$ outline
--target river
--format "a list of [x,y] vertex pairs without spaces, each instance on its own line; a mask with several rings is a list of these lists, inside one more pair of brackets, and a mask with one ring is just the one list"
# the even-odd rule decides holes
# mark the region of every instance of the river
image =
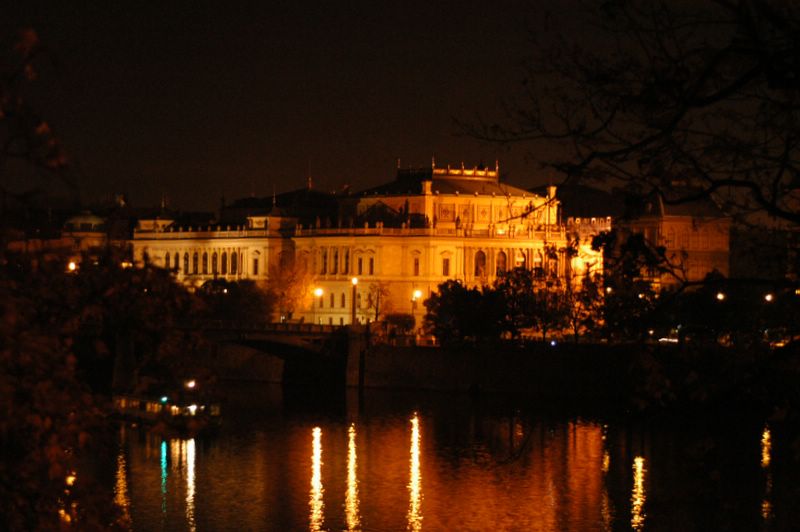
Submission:
[[746,422],[617,421],[558,405],[533,404],[528,400],[474,398],[459,395],[370,392],[359,401],[354,394],[333,403],[284,397],[280,388],[249,385],[231,388],[223,428],[216,434],[202,437],[165,439],[129,425],[120,429],[114,491],[135,530],[363,530],[367,531],[424,530],[460,531],[473,530],[575,531],[594,530],[783,530],[797,517],[797,470],[791,448],[769,424],[751,420]]

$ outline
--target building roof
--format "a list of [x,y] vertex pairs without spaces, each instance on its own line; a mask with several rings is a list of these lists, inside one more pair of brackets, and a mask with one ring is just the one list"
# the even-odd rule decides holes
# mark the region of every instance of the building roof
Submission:
[[493,170],[480,166],[466,169],[463,165],[459,168],[438,168],[434,166],[430,168],[406,169],[398,169],[396,177],[394,181],[358,192],[359,196],[382,195],[418,195],[423,194],[423,181],[431,182],[431,193],[448,194],[509,195],[522,196],[532,194],[528,191],[499,181],[499,173],[497,169]]

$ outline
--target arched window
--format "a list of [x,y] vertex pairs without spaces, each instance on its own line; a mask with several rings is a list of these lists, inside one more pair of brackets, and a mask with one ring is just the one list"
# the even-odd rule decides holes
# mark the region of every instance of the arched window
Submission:
[[183,268],[184,274],[189,274],[190,270],[189,269],[189,255],[187,251],[185,254],[184,252]]
[[215,251],[212,255],[212,274],[215,275],[218,273],[218,256],[216,252]]
[[232,251],[231,256],[231,274],[235,275],[237,272],[237,253]]
[[519,249],[516,253],[516,257],[515,259],[516,263],[516,267],[528,269],[527,258],[527,252],[523,249]]
[[177,272],[179,269],[179,254],[176,252],[175,251],[174,258],[174,270]]
[[484,277],[486,273],[486,256],[484,252],[480,250],[476,252],[474,259],[474,275],[477,277]]
[[501,251],[497,254],[496,261],[496,275],[499,275],[503,273],[507,270],[507,257],[505,252]]
[[221,273],[222,275],[226,275],[228,270],[227,255],[226,251],[221,254]]
[[197,274],[198,272],[199,260],[199,256],[197,252],[196,251],[193,255],[193,271],[192,269],[193,274]]
[[207,252],[204,252],[202,256],[202,273],[204,274],[208,274],[208,256]]
[[170,255],[168,252],[165,256],[164,266],[166,270],[169,270],[170,268]]

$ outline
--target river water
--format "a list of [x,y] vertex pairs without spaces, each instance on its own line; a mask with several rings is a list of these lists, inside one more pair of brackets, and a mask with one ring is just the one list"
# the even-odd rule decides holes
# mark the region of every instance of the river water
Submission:
[[360,400],[352,394],[344,401],[306,401],[301,397],[285,398],[279,388],[240,385],[230,390],[222,431],[206,437],[165,439],[133,427],[121,427],[114,488],[117,502],[129,516],[134,530],[362,530],[366,531],[435,530],[450,531],[483,530],[563,531],[606,530],[787,530],[798,516],[797,466],[790,445],[783,443],[778,430],[761,421],[669,422],[620,422],[557,405],[451,395],[368,393]]

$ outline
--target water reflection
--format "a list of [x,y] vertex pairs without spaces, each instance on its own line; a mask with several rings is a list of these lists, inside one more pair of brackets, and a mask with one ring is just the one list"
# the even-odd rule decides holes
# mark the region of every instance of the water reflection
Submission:
[[127,473],[127,465],[123,447],[121,445],[117,457],[117,466],[115,478],[114,501],[121,511],[123,523],[130,525],[131,521],[130,512],[130,500],[128,492]]
[[761,516],[764,521],[769,521],[773,514],[771,498],[773,485],[772,473],[771,469],[772,437],[769,427],[765,426],[762,432],[761,439],[761,466],[764,470],[765,478],[765,484],[764,493],[761,505]]
[[190,439],[187,441],[183,441],[181,445],[185,446],[185,451],[184,455],[186,459],[186,517],[189,529],[194,531],[196,527],[195,522],[195,439]]
[[162,514],[166,514],[167,510],[167,485],[168,473],[167,444],[166,440],[162,440],[160,448],[161,483],[161,506]]
[[632,505],[632,509],[631,526],[633,530],[640,531],[644,529],[645,515],[644,508],[646,497],[644,482],[646,470],[644,466],[646,460],[642,457],[638,456],[634,458],[633,469],[634,473],[633,478],[634,482],[631,499]]
[[355,531],[360,530],[360,521],[358,491],[357,466],[356,433],[355,425],[351,424],[348,430],[348,452],[347,475],[347,489],[345,502],[347,527],[348,531]]
[[791,476],[784,472],[783,433],[759,423],[749,425],[747,431],[689,427],[643,427],[526,413],[506,405],[475,404],[449,396],[436,402],[410,401],[389,405],[369,403],[353,424],[351,414],[280,411],[228,422],[218,433],[203,439],[172,440],[133,431],[123,441],[123,451],[109,463],[108,484],[122,510],[127,508],[136,530],[358,530],[671,530],[772,529],[792,520],[787,517],[788,504],[795,502]]
[[408,486],[409,494],[408,529],[416,532],[422,529],[421,498],[420,445],[419,416],[415,413],[411,420],[411,425],[412,429],[411,434],[410,459],[410,478]]
[[310,514],[310,530],[315,531],[319,531],[323,529],[324,519],[324,514],[323,489],[321,473],[322,459],[322,448],[321,439],[322,431],[320,427],[315,427],[312,431],[312,472],[310,496],[309,500]]

